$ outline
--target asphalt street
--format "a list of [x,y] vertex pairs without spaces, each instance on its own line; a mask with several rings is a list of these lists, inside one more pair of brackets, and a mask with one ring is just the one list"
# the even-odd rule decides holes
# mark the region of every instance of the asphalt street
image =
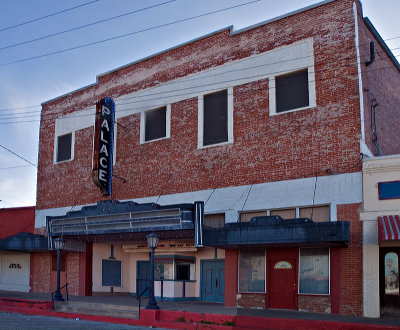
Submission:
[[122,329],[139,330],[150,329],[150,327],[119,324],[101,322],[85,321],[86,320],[60,318],[34,315],[25,315],[2,312],[0,312],[0,329],[10,330],[23,329],[35,330],[50,329],[117,329],[124,330]]

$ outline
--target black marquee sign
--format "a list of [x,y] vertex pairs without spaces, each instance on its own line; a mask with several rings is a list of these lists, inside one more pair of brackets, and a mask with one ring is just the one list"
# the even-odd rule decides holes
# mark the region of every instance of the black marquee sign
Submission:
[[111,97],[102,99],[96,103],[96,111],[95,120],[94,137],[93,160],[93,178],[94,182],[100,189],[104,196],[111,196],[112,188],[112,177],[113,155],[114,122],[115,112],[115,104]]

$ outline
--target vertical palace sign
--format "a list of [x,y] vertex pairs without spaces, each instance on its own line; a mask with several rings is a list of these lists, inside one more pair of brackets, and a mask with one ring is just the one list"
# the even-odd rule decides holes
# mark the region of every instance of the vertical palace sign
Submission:
[[113,155],[114,122],[115,112],[115,104],[111,97],[102,99],[96,103],[96,110],[94,130],[93,157],[93,178],[94,182],[100,189],[104,196],[110,196],[112,191],[112,177]]

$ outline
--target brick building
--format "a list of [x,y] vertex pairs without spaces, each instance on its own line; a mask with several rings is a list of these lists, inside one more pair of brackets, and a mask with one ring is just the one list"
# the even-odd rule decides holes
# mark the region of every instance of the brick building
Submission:
[[[238,31],[227,28],[98,76],[96,83],[43,103],[39,147],[36,232],[47,232],[51,239],[61,235],[66,240],[69,252],[64,254],[63,277],[73,294],[137,293],[146,286],[148,263],[145,235],[154,231],[161,237],[156,256],[157,275],[156,295],[169,299],[193,299],[222,302],[227,306],[289,309],[351,315],[363,315],[363,229],[359,214],[362,203],[362,157],[400,153],[400,143],[392,134],[399,126],[399,64],[367,18],[363,18],[360,1],[329,0]],[[109,96],[115,101],[115,130],[110,141],[114,177],[111,196],[104,197],[94,183],[92,157],[96,102]],[[42,257],[35,274],[46,274],[36,291],[50,291],[49,280],[54,264],[50,257]]]
[[34,234],[35,220],[35,206],[28,207],[6,208],[0,209],[0,290],[29,292],[32,289],[33,279],[30,275],[31,271],[33,257],[35,253],[41,253],[47,249],[47,239],[43,236],[38,234]]

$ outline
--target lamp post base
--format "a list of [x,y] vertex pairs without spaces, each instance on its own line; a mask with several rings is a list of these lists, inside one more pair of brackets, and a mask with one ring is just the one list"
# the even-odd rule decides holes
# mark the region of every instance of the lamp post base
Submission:
[[160,309],[155,299],[150,298],[146,307],[144,308],[147,309],[151,309],[155,310]]
[[64,299],[61,293],[60,292],[56,292],[53,297],[54,301],[64,301]]

